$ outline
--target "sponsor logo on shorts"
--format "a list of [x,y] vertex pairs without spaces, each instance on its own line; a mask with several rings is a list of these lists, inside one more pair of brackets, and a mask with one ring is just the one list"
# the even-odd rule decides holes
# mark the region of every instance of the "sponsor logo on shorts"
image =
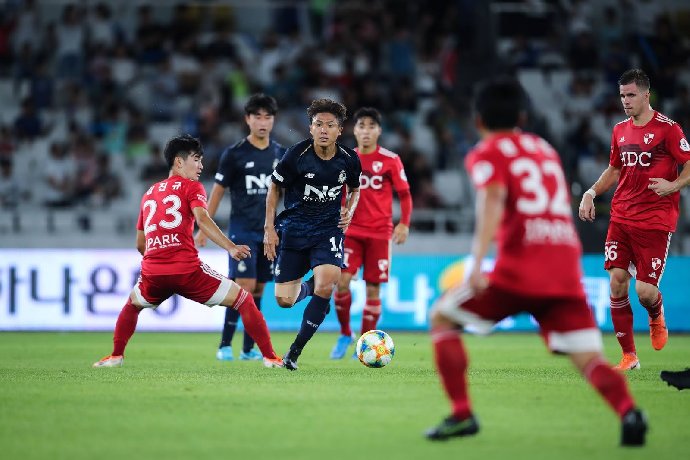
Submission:
[[651,272],[653,273],[649,274],[649,277],[652,278],[657,279],[657,276],[656,272]]

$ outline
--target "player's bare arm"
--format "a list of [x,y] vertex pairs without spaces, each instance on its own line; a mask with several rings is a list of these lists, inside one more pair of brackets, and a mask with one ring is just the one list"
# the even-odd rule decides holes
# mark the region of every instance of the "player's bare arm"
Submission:
[[677,179],[671,182],[663,178],[650,178],[648,188],[660,196],[666,196],[678,191],[690,183],[690,160],[684,164],[684,165]]
[[347,199],[346,205],[341,210],[341,215],[338,227],[345,231],[351,222],[353,216],[359,201],[360,193],[360,188],[352,189],[348,188]]
[[275,229],[275,221],[276,211],[280,196],[280,187],[271,181],[268,190],[266,200],[266,209],[264,229],[264,255],[271,261],[275,260],[276,256],[276,250],[279,243],[279,238]]
[[251,256],[250,249],[247,245],[235,245],[220,229],[214,221],[209,215],[207,211],[204,207],[198,206],[192,210],[198,226],[210,239],[220,247],[226,250],[234,260],[241,260]]
[[490,184],[484,188],[478,189],[476,197],[476,221],[472,247],[472,254],[474,261],[474,265],[469,278],[470,287],[477,292],[480,292],[488,286],[488,279],[481,271],[482,261],[487,254],[498,229],[503,214],[507,192],[505,186],[497,184]]
[[[213,219],[215,215],[225,192],[225,188],[218,184],[214,182],[209,198],[207,211],[209,216]],[[206,234],[199,230],[194,238],[195,242],[198,247],[202,247],[206,246],[208,238]]]
[[139,253],[143,256],[145,252],[146,246],[145,233],[141,230],[137,230],[136,243],[136,247]]
[[617,183],[620,177],[621,169],[610,165],[603,172],[600,177],[591,188],[584,193],[578,211],[579,218],[584,221],[594,222],[595,217],[595,209],[593,201],[595,197],[604,193]]

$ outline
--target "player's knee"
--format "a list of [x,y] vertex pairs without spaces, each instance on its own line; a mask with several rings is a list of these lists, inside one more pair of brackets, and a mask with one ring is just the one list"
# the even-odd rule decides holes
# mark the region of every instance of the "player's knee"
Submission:
[[629,282],[625,276],[617,274],[613,274],[610,279],[610,287],[612,296],[616,297],[620,297],[624,295],[628,292],[629,288]]
[[658,297],[658,290],[655,286],[647,284],[645,285],[638,282],[636,285],[636,292],[639,300],[642,305],[647,307],[654,304]]
[[278,304],[281,308],[291,308],[294,304],[294,299],[286,297],[276,297],[276,300]]
[[455,324],[447,318],[437,309],[433,309],[430,313],[430,324],[432,329],[443,327],[451,327]]

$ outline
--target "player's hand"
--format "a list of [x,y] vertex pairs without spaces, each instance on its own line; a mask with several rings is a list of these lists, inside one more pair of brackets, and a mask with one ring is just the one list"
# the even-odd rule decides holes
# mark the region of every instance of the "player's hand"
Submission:
[[274,228],[269,229],[265,230],[263,244],[264,242],[264,254],[268,259],[270,261],[274,261],[276,257],[276,249],[279,243],[279,238]]
[[486,275],[481,272],[481,268],[479,266],[475,266],[472,271],[469,277],[468,282],[471,289],[476,293],[480,293],[484,291],[489,285],[489,281]]
[[338,224],[338,228],[342,229],[344,233],[345,232],[350,224],[352,219],[353,213],[350,213],[347,208],[342,207],[341,210],[340,215],[340,219]]
[[578,213],[581,220],[586,221],[593,222],[595,218],[595,208],[592,196],[586,192],[583,196],[580,204]]
[[402,244],[406,241],[409,234],[409,227],[404,224],[400,223],[395,226],[392,237],[392,241],[396,244]]
[[666,196],[677,191],[677,190],[674,184],[663,178],[650,178],[648,188],[653,191],[659,196]]
[[201,247],[205,247],[207,243],[208,238],[207,237],[200,229],[195,236],[194,239],[196,246]]
[[249,246],[245,245],[236,245],[228,251],[230,255],[234,260],[239,261],[251,257],[251,250]]

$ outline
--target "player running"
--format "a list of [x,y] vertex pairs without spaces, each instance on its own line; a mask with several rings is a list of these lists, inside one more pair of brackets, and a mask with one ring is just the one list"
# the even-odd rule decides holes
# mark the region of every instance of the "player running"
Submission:
[[[250,132],[248,136],[225,150],[221,156],[208,204],[208,214],[213,219],[226,190],[230,190],[231,208],[228,237],[236,243],[250,246],[252,256],[238,261],[229,256],[229,268],[228,277],[252,295],[257,308],[261,309],[261,300],[266,282],[273,279],[272,264],[264,255],[262,249],[266,196],[271,175],[277,163],[285,152],[285,148],[270,138],[278,106],[274,98],[263,94],[256,94],[251,96],[245,106],[245,120]],[[229,361],[234,359],[231,343],[238,323],[239,312],[227,308],[220,344],[216,354],[217,359]],[[239,355],[239,360],[260,360],[263,356],[253,347],[254,341],[245,329],[242,351]],[[207,236],[200,230],[195,237],[196,244],[202,247],[206,245]]]
[[[337,317],[341,328],[341,334],[329,355],[333,359],[342,359],[353,340],[350,324],[351,292],[349,283],[363,265],[363,278],[366,283],[366,302],[363,310],[360,334],[376,328],[381,312],[380,285],[388,281],[391,262],[391,240],[397,244],[403,244],[408,236],[412,205],[409,185],[399,156],[377,144],[382,131],[381,115],[377,109],[366,107],[356,111],[354,115],[354,134],[357,141],[356,151],[362,165],[362,174],[360,178],[360,202],[346,233],[344,252],[344,266],[334,298]],[[392,211],[393,190],[397,193],[400,203],[401,213],[400,222],[393,228]]]
[[117,320],[113,340],[114,346],[111,354],[94,363],[93,367],[118,367],[123,365],[125,347],[135,330],[139,314],[143,308],[155,308],[175,293],[208,306],[222,305],[238,311],[249,334],[253,337],[262,353],[264,365],[268,367],[282,367],[282,359],[275,354],[264,318],[254,303],[252,296],[234,282],[219,274],[200,260],[193,239],[194,222],[216,244],[227,251],[234,260],[243,260],[251,256],[250,248],[245,245],[237,245],[227,238],[208,215],[204,186],[198,181],[202,170],[203,149],[199,140],[188,135],[171,138],[164,149],[164,156],[171,170],[168,178],[151,186],[142,198],[138,220],[136,245],[143,258],[141,265],[141,274]]
[[[541,334],[550,350],[555,353],[567,354],[577,369],[620,417],[622,424],[621,444],[631,446],[644,445],[647,425],[644,415],[636,406],[622,374],[612,369],[602,356],[602,337],[587,303],[581,280],[581,246],[572,220],[569,193],[558,154],[545,140],[533,134],[522,132],[517,128],[525,116],[525,93],[515,80],[503,78],[484,83],[475,99],[476,125],[483,140],[466,157],[465,164],[476,189],[476,223],[472,248],[473,264],[468,282],[447,291],[435,304],[431,313],[432,339],[437,370],[452,406],[452,414],[425,434],[430,440],[443,440],[456,436],[475,435],[480,429],[470,403],[467,378],[468,358],[457,327],[471,325],[480,333],[488,333],[496,322],[521,312],[530,313],[539,325]],[[494,271],[488,277],[480,269],[494,237],[498,241]]]
[[[312,296],[305,309],[300,329],[283,361],[288,370],[297,370],[297,360],[306,345],[323,321],[330,308],[330,298],[341,274],[344,233],[351,221],[359,198],[361,164],[356,152],[335,142],[341,133],[346,114],[345,106],[329,99],[318,99],[313,101],[307,111],[312,138],[299,142],[288,149],[273,173],[266,204],[264,250],[269,260],[277,259],[275,265],[275,293],[278,304],[288,309],[307,296]],[[285,192],[285,209],[274,222],[281,187]],[[302,284],[302,278],[311,268],[314,277]],[[347,198],[342,208],[344,193]]]

